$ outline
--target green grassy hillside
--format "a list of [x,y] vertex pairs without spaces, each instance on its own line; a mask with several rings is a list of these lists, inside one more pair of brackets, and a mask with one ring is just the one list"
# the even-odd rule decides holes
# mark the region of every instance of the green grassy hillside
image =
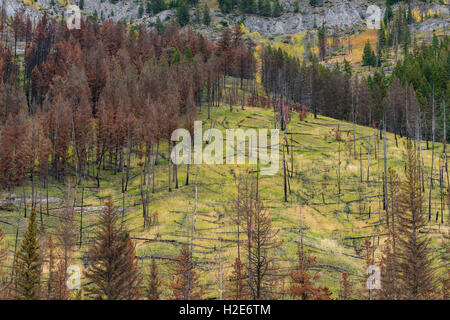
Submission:
[[[349,272],[354,283],[362,283],[364,260],[365,253],[362,249],[365,237],[375,235],[376,255],[380,253],[379,246],[383,241],[381,224],[384,219],[382,185],[383,169],[383,140],[379,140],[379,131],[320,116],[315,120],[310,114],[305,121],[300,121],[295,111],[287,128],[287,141],[293,146],[285,156],[290,177],[288,202],[284,202],[282,156],[280,152],[280,169],[276,176],[260,176],[259,194],[271,216],[274,226],[280,229],[279,237],[285,241],[276,254],[282,273],[286,275],[295,263],[297,243],[300,238],[300,213],[302,216],[305,246],[317,256],[318,263],[317,268],[322,274],[320,282],[327,285],[337,295],[342,271]],[[197,263],[201,281],[209,297],[219,297],[219,261],[223,265],[225,278],[236,255],[236,228],[232,225],[229,215],[236,192],[234,175],[257,168],[249,165],[192,165],[190,169],[190,186],[185,186],[186,166],[182,165],[178,168],[179,188],[168,192],[167,158],[167,142],[162,142],[159,149],[160,155],[156,166],[155,193],[151,194],[150,212],[158,212],[158,222],[144,230],[139,188],[140,174],[136,159],[132,159],[131,184],[125,198],[125,223],[135,241],[141,265],[145,268],[149,265],[151,256],[157,257],[161,270],[161,275],[167,285],[170,280],[169,269],[183,242],[187,242],[187,232],[195,219],[194,258]],[[76,246],[75,263],[81,265],[86,262],[86,252],[91,241],[98,213],[106,196],[111,194],[117,208],[122,207],[121,174],[114,175],[112,171],[103,171],[100,190],[96,188],[94,179],[87,181],[84,188],[83,241],[80,249]],[[223,131],[227,128],[274,128],[273,110],[236,107],[231,113],[228,106],[212,109],[211,121],[206,119],[206,110],[200,112],[199,118],[203,120],[203,130],[213,127]],[[22,193],[30,194],[32,186],[13,190],[16,202],[8,205],[9,192],[1,195],[0,227],[5,232],[10,251],[10,266],[13,257],[17,227],[19,225],[19,241],[26,221],[23,217]],[[57,236],[56,230],[58,210],[64,206],[61,201],[67,192],[62,183],[53,182],[50,189],[49,215],[47,216],[45,203],[38,205],[38,213],[42,212],[42,229]],[[434,221],[434,215],[441,210],[438,166],[444,164],[441,159],[443,146],[436,143],[434,169],[435,180],[432,192],[432,206],[433,218],[429,225],[434,247],[439,248],[442,237],[441,232],[449,228]],[[388,167],[392,167],[403,177],[405,139],[398,138],[398,148],[392,134],[387,133]],[[424,175],[428,178],[431,165],[431,151],[423,144]],[[72,188],[73,201],[78,207],[81,202],[82,186]],[[194,204],[195,174],[198,169],[198,208],[194,216]],[[80,208],[76,208],[75,218],[78,232],[80,220]],[[341,141],[336,140],[336,130],[340,131]],[[342,184],[340,194],[338,188],[338,175]],[[42,236],[42,244],[45,249],[46,239]],[[40,192],[45,199],[45,188]]]

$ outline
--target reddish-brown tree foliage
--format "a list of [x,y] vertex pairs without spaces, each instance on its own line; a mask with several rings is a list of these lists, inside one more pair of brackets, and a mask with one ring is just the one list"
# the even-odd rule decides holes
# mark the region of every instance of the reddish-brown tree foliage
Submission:
[[202,297],[202,290],[199,284],[198,275],[195,269],[191,254],[187,245],[183,245],[180,251],[179,255],[176,259],[175,265],[172,271],[172,280],[170,284],[171,289],[173,294],[173,298],[177,300],[200,300]]

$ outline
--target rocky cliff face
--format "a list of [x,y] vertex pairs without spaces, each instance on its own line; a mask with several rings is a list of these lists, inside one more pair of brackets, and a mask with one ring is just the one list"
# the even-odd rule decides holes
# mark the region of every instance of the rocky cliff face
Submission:
[[[304,32],[316,25],[320,26],[324,21],[329,27],[337,27],[344,30],[365,28],[366,24],[367,9],[371,2],[360,0],[323,0],[321,6],[311,7],[308,0],[300,0],[299,12],[294,14],[294,6],[295,0],[279,0],[284,9],[284,14],[276,18],[267,18],[254,15],[241,16],[237,14],[224,15],[218,10],[211,10],[212,25],[233,25],[243,19],[245,26],[252,32],[257,32],[267,36],[289,34]],[[138,18],[139,3],[134,1],[120,1],[116,4],[112,4],[107,0],[103,1],[97,0],[84,0],[83,15],[90,15],[96,14],[100,19],[112,19],[116,21],[123,19],[144,23],[154,23],[158,16],[163,23],[173,19],[175,15],[174,11],[167,10],[152,17],[144,15],[142,18]],[[51,6],[51,0],[40,0],[36,1],[43,7],[39,10],[25,5],[19,0],[2,0],[8,16],[12,16],[18,10],[30,15],[32,19],[42,15],[45,9],[51,16],[60,16],[67,13],[67,9],[54,0],[55,4]],[[448,25],[448,6],[433,4],[425,4],[417,1],[413,6],[420,6],[423,12],[431,8],[435,12],[442,9],[446,12],[447,17],[429,20],[426,24],[415,26],[418,31],[422,28],[429,29]],[[72,0],[71,4],[78,4],[80,0]],[[384,13],[383,1],[380,1],[380,7]],[[191,10],[192,16],[195,11]]]
[[[103,1],[97,0],[84,0],[84,7],[82,11],[83,15],[92,15],[97,12],[98,17],[106,19],[110,18],[116,21],[123,19],[129,20],[131,18],[136,19],[138,16],[138,12],[139,4],[134,1],[121,1],[116,4],[112,4],[107,0]],[[68,11],[68,8],[59,4],[65,2],[63,1],[54,0],[53,6],[51,0],[35,0],[36,4],[35,7],[23,4],[23,0],[0,0],[0,5],[2,1],[8,16],[12,16],[17,11],[21,11],[33,18],[37,17],[43,14],[46,10],[50,16],[59,16],[66,15]],[[73,0],[69,2],[74,5],[78,5],[80,0]]]
[[[288,34],[302,32],[313,28],[314,23],[319,27],[324,21],[328,26],[346,29],[353,27],[362,28],[365,24],[364,20],[365,12],[367,8],[367,4],[362,1],[336,1],[327,6],[318,7],[314,8],[306,4],[300,6],[299,13],[288,12],[277,18],[266,18],[255,16],[249,16],[245,18],[245,26],[251,31],[256,31],[265,34]],[[291,6],[286,4],[285,7],[290,8]]]

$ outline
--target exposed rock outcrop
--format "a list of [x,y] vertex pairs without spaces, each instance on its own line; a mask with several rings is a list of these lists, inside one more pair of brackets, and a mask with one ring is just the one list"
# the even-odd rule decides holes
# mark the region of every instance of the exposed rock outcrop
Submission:
[[[314,25],[319,26],[324,22],[331,28],[336,27],[343,29],[363,29],[366,25],[367,8],[371,3],[361,0],[324,0],[320,6],[314,7],[310,6],[308,0],[300,0],[299,12],[294,14],[294,5],[296,0],[279,0],[284,9],[284,13],[281,17],[271,18],[254,15],[242,16],[236,13],[225,15],[217,10],[211,10],[212,26],[231,25],[243,21],[246,27],[252,32],[258,32],[267,36],[289,34],[304,32],[314,27]],[[174,19],[175,15],[174,10],[166,10],[155,16],[148,16],[144,13],[143,17],[139,19],[139,3],[134,1],[118,1],[115,5],[108,1],[92,0],[84,0],[84,7],[82,13],[86,15],[96,15],[101,19],[112,19],[116,21],[125,19],[147,24],[155,23],[158,16],[163,23]],[[53,6],[50,0],[39,0],[37,7],[41,7],[40,11],[34,7],[28,6],[17,0],[2,0],[8,16],[12,16],[17,11],[22,11],[33,19],[41,15],[46,11],[52,16],[61,16],[68,13],[67,9],[55,0]],[[448,9],[445,5],[431,4],[426,4],[418,2],[411,6],[420,6],[421,10],[425,12],[429,9],[444,12],[444,17],[428,20],[412,27],[416,31],[428,31],[448,25]],[[384,14],[383,1],[380,1],[381,14]],[[72,0],[71,4],[78,4],[80,0]],[[195,11],[191,9],[192,17]]]

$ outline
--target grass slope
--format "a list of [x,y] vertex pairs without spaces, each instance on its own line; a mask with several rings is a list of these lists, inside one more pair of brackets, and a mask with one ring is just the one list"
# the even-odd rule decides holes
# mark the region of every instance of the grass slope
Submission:
[[[294,170],[289,182],[291,192],[287,203],[283,202],[283,183],[282,156],[280,155],[280,169],[276,176],[263,176],[260,181],[260,195],[271,215],[275,227],[280,228],[280,237],[285,241],[279,251],[273,253],[278,257],[282,273],[286,275],[295,262],[297,242],[300,238],[299,225],[301,211],[304,231],[304,243],[318,258],[317,270],[322,271],[321,283],[329,286],[337,296],[341,272],[345,271],[351,274],[354,282],[361,282],[363,274],[364,254],[361,250],[365,236],[375,234],[378,247],[378,235],[383,234],[379,224],[384,217],[382,202],[383,145],[376,130],[320,116],[316,120],[309,116],[306,121],[300,122],[294,112],[287,131],[292,133],[292,142],[295,146],[286,157],[289,167],[292,160]],[[168,193],[167,160],[160,156],[156,171],[156,191],[151,195],[150,212],[158,211],[158,224],[144,230],[139,190],[139,170],[136,165],[137,160],[133,159],[130,187],[125,200],[125,215],[126,225],[135,240],[140,263],[144,270],[148,267],[152,256],[158,257],[162,276],[168,284],[170,278],[169,271],[173,259],[178,253],[182,242],[187,241],[187,231],[195,220],[194,258],[198,264],[201,282],[209,297],[218,297],[219,258],[227,275],[230,271],[230,266],[236,255],[236,232],[228,216],[235,193],[234,174],[250,169],[251,165],[200,165],[191,167],[190,186],[184,186],[186,165],[179,166],[180,187]],[[96,189],[94,180],[88,181],[85,190],[83,244],[80,250],[75,253],[75,264],[85,264],[88,246],[92,241],[92,232],[105,197],[111,194],[117,207],[122,207],[122,196],[120,186],[121,176],[110,171],[103,171],[100,190]],[[236,108],[230,113],[228,106],[212,109],[212,121],[206,120],[206,110],[200,111],[200,119],[204,119],[203,130],[212,127],[222,130],[225,135],[225,128],[274,128],[272,110],[253,108]],[[16,228],[19,223],[19,241],[26,224],[21,204],[6,206],[6,198],[10,194],[4,193],[1,202],[4,208],[0,212],[0,225],[10,246],[9,266],[14,250]],[[50,216],[45,215],[45,204],[43,204],[43,230],[57,236],[57,213],[66,190],[62,183],[54,183],[49,194],[55,198],[50,203]],[[393,135],[387,133],[388,166],[395,168],[402,177],[404,145],[405,141],[399,138],[397,148]],[[439,246],[441,239],[439,231],[449,228],[433,221],[429,224],[435,248]],[[440,196],[438,183],[434,183],[433,196],[433,214],[440,210]],[[195,173],[198,168],[198,210],[194,218],[194,195]],[[431,150],[423,152],[425,167],[425,176],[429,176],[431,161]],[[435,175],[442,152],[442,145],[436,144]],[[78,206],[81,198],[81,187],[71,190]],[[339,157],[340,157],[341,193],[338,194],[337,182]],[[160,147],[160,153],[167,159],[167,143],[163,142]],[[342,141],[336,141],[333,132],[337,127],[341,131]],[[370,140],[370,176],[367,182],[369,136]],[[353,136],[355,132],[357,159],[353,155]],[[363,183],[360,182],[360,164],[363,170]],[[15,190],[17,197],[21,197],[22,188]],[[300,205],[294,192],[299,192],[301,196]],[[81,220],[77,209],[76,224]],[[31,189],[28,185],[25,190],[28,195]],[[41,237],[44,249],[46,237]],[[359,201],[364,195],[367,201]]]

